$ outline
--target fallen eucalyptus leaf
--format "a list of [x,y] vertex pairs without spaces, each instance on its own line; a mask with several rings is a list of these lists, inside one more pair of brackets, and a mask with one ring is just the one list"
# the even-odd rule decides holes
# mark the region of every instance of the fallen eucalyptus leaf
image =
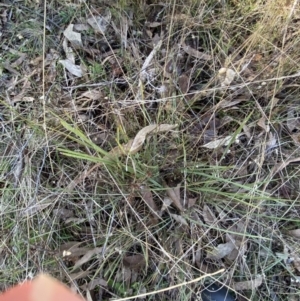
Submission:
[[101,247],[99,248],[95,248],[87,252],[86,253],[84,256],[77,261],[75,263],[73,267],[73,271],[80,267],[81,266],[85,263],[89,261],[93,256],[102,252],[103,248]]
[[185,52],[193,57],[194,57],[201,60],[211,60],[212,58],[212,56],[205,53],[199,51],[189,46],[184,43],[182,44],[182,48]]
[[125,267],[133,270],[138,270],[142,268],[146,265],[146,261],[143,255],[141,254],[134,254],[136,255],[124,256],[123,259],[123,263]]
[[205,222],[209,225],[211,225],[217,222],[217,218],[216,217],[210,208],[206,205],[204,205],[203,208],[203,218]]
[[183,209],[180,198],[180,188],[181,184],[180,183],[175,187],[169,187],[165,182],[164,185],[165,189],[166,187],[166,191],[170,199],[171,199],[174,206],[181,211],[183,211]]
[[87,284],[83,284],[80,288],[85,291],[86,290],[92,290],[97,286],[107,287],[108,285],[106,281],[104,279],[100,278],[96,278],[92,280]]
[[97,32],[103,34],[104,34],[110,22],[111,18],[111,13],[107,8],[105,16],[97,15],[99,16],[93,16],[87,19],[88,24]]
[[74,29],[74,24],[70,24],[66,29],[64,32],[64,36],[75,46],[79,47],[83,47],[81,36],[81,33],[76,32],[72,29]]
[[210,149],[215,149],[222,146],[228,146],[232,139],[235,137],[235,141],[237,141],[237,139],[243,134],[240,134],[236,135],[230,135],[223,138],[217,139],[208,143],[207,143],[201,146]]
[[219,244],[212,252],[207,254],[207,258],[212,259],[219,259],[223,258],[228,255],[235,249],[235,246],[231,241],[223,244]]
[[263,277],[260,275],[257,276],[257,277],[252,280],[240,282],[236,283],[232,285],[232,288],[237,291],[244,290],[252,290],[258,287],[262,284]]
[[158,209],[155,202],[154,203],[152,191],[146,186],[141,186],[140,189],[142,198],[151,209],[152,209],[155,213]]
[[183,225],[188,226],[188,224],[186,220],[183,216],[175,214],[170,214],[171,217],[177,222]]
[[177,125],[165,124],[158,125],[154,124],[145,127],[141,130],[138,132],[131,145],[129,150],[129,154],[134,154],[138,152],[141,148],[143,144],[145,141],[146,137],[148,134],[156,132],[157,133],[166,132],[171,130],[178,126]]
[[59,64],[60,63],[73,75],[78,77],[82,77],[83,75],[82,69],[81,66],[77,65],[76,65],[71,61],[67,59],[65,60],[59,60]]

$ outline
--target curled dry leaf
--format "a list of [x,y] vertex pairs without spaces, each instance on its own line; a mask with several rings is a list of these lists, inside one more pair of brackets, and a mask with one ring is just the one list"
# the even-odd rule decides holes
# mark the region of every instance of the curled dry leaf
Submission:
[[60,63],[73,75],[78,77],[82,77],[83,75],[82,69],[81,66],[77,65],[76,65],[71,61],[67,59],[65,60],[59,60],[59,64]]
[[81,247],[82,242],[75,241],[71,241],[61,245],[59,251],[59,256],[66,257],[68,257],[68,259],[77,258],[87,253],[90,249],[91,248],[85,247]]
[[182,49],[188,54],[195,58],[199,59],[200,60],[211,60],[212,58],[212,56],[205,53],[199,51],[189,46],[184,43],[182,45]]
[[183,211],[183,207],[181,203],[180,196],[180,183],[175,187],[172,188],[166,185],[168,184],[164,183],[164,187],[166,188],[166,191],[169,197],[172,201],[173,204],[178,210]]
[[101,247],[99,248],[95,248],[86,252],[84,256],[75,262],[75,265],[73,267],[73,271],[80,267],[81,266],[85,263],[92,259],[93,256],[102,252],[103,248]]
[[70,61],[74,64],[75,64],[75,55],[73,49],[70,47],[68,47],[67,39],[65,38],[63,41],[63,47],[66,57],[66,59]]
[[235,240],[234,243],[236,247],[237,248],[233,249],[231,253],[226,256],[226,259],[232,262],[237,259],[238,256],[241,257],[246,253],[247,249],[247,244],[241,241],[237,240]]
[[123,263],[125,267],[134,270],[140,270],[140,269],[145,267],[146,263],[146,261],[143,255],[141,254],[134,254],[136,255],[124,256],[123,259]]
[[108,284],[107,283],[104,279],[100,278],[96,278],[92,280],[87,284],[82,285],[80,288],[85,291],[86,290],[92,290],[97,286],[107,287]]
[[259,125],[267,134],[270,130],[270,127],[267,123],[266,125],[266,120],[265,116],[262,116],[257,123],[258,127]]
[[68,276],[69,279],[75,281],[73,280],[77,280],[83,278],[87,276],[91,273],[88,269],[87,271],[81,271],[74,273],[70,273]]
[[163,200],[163,204],[161,208],[161,213],[165,211],[173,202],[169,197],[165,197]]
[[169,131],[177,127],[177,125],[163,124],[159,125],[153,124],[155,125],[151,125],[147,126],[138,132],[135,138],[130,140],[128,143],[115,147],[102,159],[109,159],[114,158],[119,156],[123,156],[135,154],[141,149],[145,141],[148,134],[164,132]]
[[81,36],[81,33],[76,32],[72,29],[74,29],[74,24],[70,24],[66,29],[64,32],[64,35],[68,41],[69,41],[75,46],[79,47],[83,47]]
[[188,224],[186,220],[183,216],[175,214],[170,214],[171,217],[177,222],[183,225],[188,226]]
[[87,19],[88,24],[97,32],[102,34],[106,33],[104,32],[106,31],[111,19],[111,13],[109,9],[107,9],[105,13],[105,15],[101,16],[102,15],[94,16],[94,15],[91,17]]
[[209,225],[215,224],[217,222],[217,218],[216,217],[210,208],[206,205],[204,205],[203,210],[203,217],[205,222]]
[[290,163],[298,162],[300,161],[300,157],[296,157],[298,158],[293,158],[283,162],[276,164],[273,168],[271,172],[272,176],[273,176],[279,172],[283,169],[287,167]]
[[189,78],[186,74],[181,74],[183,75],[179,76],[178,81],[178,85],[182,93],[185,94],[188,92],[189,88],[189,83],[190,79]]
[[141,195],[143,199],[150,208],[151,208],[155,213],[158,209],[155,202],[154,202],[152,193],[148,186],[142,186],[140,187]]
[[138,132],[131,145],[129,150],[129,154],[134,154],[138,152],[141,148],[143,144],[145,141],[147,135],[151,133],[158,133],[170,131],[177,127],[177,125],[165,124],[158,125],[154,124],[145,127],[141,130]]
[[89,90],[80,95],[78,98],[79,99],[85,98],[93,100],[98,100],[102,98],[103,96],[103,92],[98,89],[92,89],[94,90]]
[[212,252],[207,254],[207,258],[212,259],[219,259],[223,258],[228,255],[235,249],[235,245],[232,241],[223,244],[219,244]]
[[233,284],[232,288],[237,291],[246,290],[252,290],[258,287],[262,284],[263,277],[260,275],[257,276],[257,277],[252,280],[240,282]]
[[212,141],[201,146],[210,149],[215,149],[222,146],[228,146],[234,137],[235,137],[235,141],[239,140],[237,139],[243,134],[240,134],[236,135],[230,135],[223,138]]
[[233,70],[229,68],[221,68],[218,73],[218,77],[220,81],[222,87],[229,86],[235,78],[236,74],[237,73]]
[[298,116],[297,115],[295,108],[290,108],[288,111],[287,115],[287,119],[286,123],[288,128],[291,133],[295,130],[300,129],[300,117]]
[[54,209],[53,212],[54,216],[57,217],[61,218],[63,220],[67,219],[74,216],[74,212],[71,210],[64,208],[60,208],[58,209]]

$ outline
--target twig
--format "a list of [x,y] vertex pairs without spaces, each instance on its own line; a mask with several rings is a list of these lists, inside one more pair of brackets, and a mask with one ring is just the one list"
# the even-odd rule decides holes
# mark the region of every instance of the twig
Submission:
[[199,277],[195,279],[191,280],[187,282],[183,282],[176,285],[158,290],[133,296],[119,299],[111,299],[114,301],[122,301],[129,300],[137,298],[140,298],[151,295],[167,291],[190,284],[197,282],[207,277],[210,277],[216,275],[225,271],[225,269],[221,269],[216,272],[210,274],[206,274]]

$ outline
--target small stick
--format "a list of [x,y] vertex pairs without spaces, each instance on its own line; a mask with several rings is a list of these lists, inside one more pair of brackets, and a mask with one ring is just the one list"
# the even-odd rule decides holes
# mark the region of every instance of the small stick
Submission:
[[206,274],[199,277],[190,281],[181,283],[173,286],[155,291],[150,292],[137,295],[129,297],[118,299],[111,299],[114,301],[122,301],[129,300],[137,298],[141,298],[147,296],[163,292],[180,287],[197,282],[207,277],[210,277],[223,272],[225,271],[225,269],[221,269],[216,272],[210,274]]

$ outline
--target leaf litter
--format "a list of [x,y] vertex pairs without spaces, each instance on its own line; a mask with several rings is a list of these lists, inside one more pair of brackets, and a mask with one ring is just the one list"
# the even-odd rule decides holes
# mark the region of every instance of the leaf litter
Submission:
[[[54,271],[46,252],[61,246],[58,257],[65,263],[64,272],[94,301],[96,295],[103,300],[157,290],[156,283],[170,286],[187,279],[196,279],[198,272],[218,270],[221,265],[227,268],[233,288],[246,298],[253,294],[262,299],[279,284],[292,295],[294,287],[273,277],[299,272],[298,252],[285,253],[293,263],[283,265],[274,254],[282,253],[284,237],[297,247],[298,186],[299,131],[297,93],[299,71],[293,71],[298,57],[291,49],[300,48],[292,44],[293,28],[289,28],[283,40],[281,31],[271,31],[273,44],[267,46],[271,51],[259,53],[268,37],[268,28],[260,25],[264,13],[257,4],[254,15],[241,18],[241,28],[247,28],[246,21],[265,32],[250,37],[231,26],[237,20],[228,20],[208,3],[201,3],[196,18],[175,1],[174,6],[163,3],[149,5],[145,2],[125,9],[117,4],[91,4],[85,14],[86,4],[80,1],[71,17],[60,2],[57,7],[47,6],[46,43],[50,36],[56,44],[47,44],[43,55],[35,46],[33,30],[22,18],[33,19],[39,24],[40,4],[16,3],[13,11],[10,4],[0,4],[0,32],[4,45],[0,50],[3,57],[0,77],[2,141],[1,145],[3,174],[0,180],[4,230],[16,219],[16,230],[8,229],[19,243],[14,245],[7,239],[5,243],[21,261],[17,268],[4,262],[4,271],[16,271],[13,278],[23,279],[22,256],[24,249],[29,250],[23,262],[43,262],[47,269]],[[155,296],[159,300],[179,300],[178,290],[171,289]],[[18,234],[23,228],[31,234],[30,245],[23,245],[23,236]],[[98,132],[110,134],[111,140],[104,134],[100,145],[90,138]],[[253,253],[264,257],[264,264],[254,266]],[[196,299],[196,287],[185,284],[192,300]],[[53,118],[52,111],[69,125],[69,131]],[[279,48],[290,53],[288,57],[280,56],[280,60],[273,55]],[[58,146],[76,154],[71,158],[58,150]],[[62,240],[78,240],[68,247]],[[36,252],[34,243],[47,251]],[[246,52],[240,51],[241,45],[249,45]],[[15,160],[17,153],[22,153],[22,161]],[[157,222],[148,223],[149,213]],[[266,2],[265,11],[275,9]],[[91,201],[94,205],[90,211],[85,208]],[[261,239],[270,236],[269,226],[273,229],[270,240]],[[40,92],[44,89],[47,95],[40,99]],[[29,127],[31,136],[21,132]],[[213,18],[201,11],[217,14]],[[277,41],[285,41],[287,45],[276,45]],[[297,279],[291,277],[290,282],[296,285]],[[219,24],[226,26],[218,33]],[[242,8],[231,4],[240,13]],[[65,15],[57,15],[61,8]],[[130,156],[133,168],[128,165]],[[220,49],[223,44],[228,52]],[[290,27],[284,22],[282,28]],[[9,277],[7,285],[13,284]]]

